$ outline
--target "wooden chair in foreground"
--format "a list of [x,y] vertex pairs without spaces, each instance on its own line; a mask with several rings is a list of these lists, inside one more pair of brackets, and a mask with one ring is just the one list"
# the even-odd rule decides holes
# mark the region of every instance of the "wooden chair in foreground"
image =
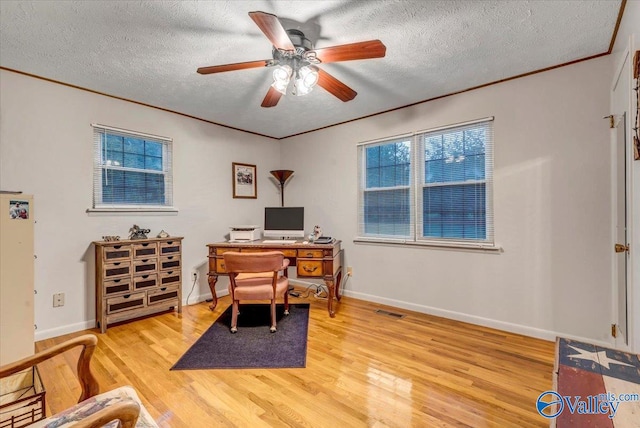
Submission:
[[[24,419],[20,422],[1,426],[10,426],[36,428],[51,426],[58,428],[65,427],[84,428],[111,427],[134,428],[149,427],[153,428],[158,426],[142,405],[134,389],[129,386],[120,387],[99,395],[99,387],[90,369],[91,359],[98,341],[96,335],[88,334],[71,339],[34,355],[0,367],[0,389],[2,389],[2,405],[3,409],[2,422],[13,413],[20,418],[24,418],[24,412],[21,408],[14,409],[6,404],[12,397],[6,392],[13,389],[21,373],[30,372],[35,365],[78,346],[82,347],[77,366],[78,380],[81,386],[82,390],[78,403],[62,412],[45,419],[44,408],[40,414],[42,419],[30,421]],[[18,391],[18,395],[25,393]]]
[[[271,324],[270,329],[272,333],[276,332],[276,300],[284,297],[285,315],[289,315],[288,290],[289,283],[286,271],[290,261],[284,258],[283,253],[278,251],[269,252],[255,253],[227,252],[223,254],[226,271],[229,275],[230,280],[229,289],[233,304],[232,310],[231,333],[237,332],[237,321],[240,301],[253,300],[270,300],[271,308]],[[284,275],[279,275],[280,271],[284,271]]]

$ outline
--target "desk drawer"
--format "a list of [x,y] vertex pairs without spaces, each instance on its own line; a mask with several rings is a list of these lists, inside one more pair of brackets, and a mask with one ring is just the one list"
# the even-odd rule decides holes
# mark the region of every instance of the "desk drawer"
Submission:
[[146,293],[137,293],[135,294],[128,294],[123,296],[111,298],[107,299],[106,310],[107,308],[107,314],[110,314],[133,309],[138,308],[143,308],[145,305],[145,301]]
[[103,278],[107,279],[110,278],[124,276],[129,276],[131,272],[131,261],[123,261],[121,262],[116,262],[108,263],[104,265]]
[[323,256],[323,250],[297,250],[297,257],[300,258],[322,258]]
[[132,291],[132,282],[130,277],[124,277],[126,278],[121,278],[103,281],[103,293],[105,296]]
[[131,253],[132,249],[130,245],[113,245],[115,246],[104,247],[103,252],[103,259],[105,262],[121,260],[127,260],[131,258]]
[[181,284],[181,270],[170,270],[172,271],[167,271],[160,273],[160,279],[159,286],[162,287],[172,286]]
[[157,270],[157,258],[152,258],[150,259],[146,259],[138,260],[134,262],[134,274],[141,274],[145,273],[154,272]]
[[216,272],[220,274],[221,273],[226,273],[226,269],[223,257],[218,259],[216,259]]
[[172,300],[174,300],[177,306],[178,300],[178,287],[164,287],[159,290],[147,293],[147,305],[150,306],[157,304],[163,303]]
[[175,254],[179,254],[181,251],[181,244],[179,240],[169,240],[171,241],[161,242],[160,245],[160,255],[162,256]]
[[322,260],[313,260],[297,259],[297,275],[301,277],[305,276],[308,277],[318,277],[324,275],[323,268],[323,264]]
[[231,248],[216,248],[215,250],[215,254],[217,255],[221,255],[225,253],[226,252],[232,251],[233,252],[239,252],[240,250],[240,248],[233,248],[229,247]]
[[156,242],[150,242],[146,243],[133,244],[133,254],[134,258],[138,259],[143,258],[141,259],[156,257],[158,253],[158,247]]
[[180,255],[175,255],[173,256],[169,256],[161,257],[160,260],[160,269],[163,270],[171,270],[180,269],[181,265],[181,259]]
[[289,257],[294,258],[298,255],[295,249],[268,248],[243,248],[239,250],[243,253],[258,253],[271,252],[275,251],[283,253],[285,257]]
[[134,277],[134,290],[140,290],[155,287],[158,285],[158,277],[156,273],[151,274],[139,275]]

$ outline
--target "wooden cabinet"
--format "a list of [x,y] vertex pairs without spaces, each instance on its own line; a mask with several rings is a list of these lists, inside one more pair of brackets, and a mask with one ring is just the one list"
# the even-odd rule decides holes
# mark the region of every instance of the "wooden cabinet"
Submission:
[[103,334],[110,324],[168,310],[174,308],[180,314],[182,310],[182,268],[181,247],[182,237],[170,237],[168,238],[156,238],[107,242],[103,241],[94,241],[96,264],[96,317],[97,325]]
[[[31,195],[4,193],[0,193],[0,353],[0,366],[34,354],[34,210],[33,199]],[[20,207],[14,209],[17,202]]]

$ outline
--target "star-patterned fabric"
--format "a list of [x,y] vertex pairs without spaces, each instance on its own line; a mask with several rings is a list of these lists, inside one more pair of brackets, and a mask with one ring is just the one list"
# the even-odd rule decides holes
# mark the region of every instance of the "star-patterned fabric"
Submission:
[[[614,393],[617,397],[621,394],[640,394],[640,359],[638,355],[624,352],[574,340],[558,338],[556,345],[556,370],[554,374],[554,390],[562,396],[578,397],[582,400],[589,400],[589,397],[603,397],[599,394]],[[559,428],[579,427],[584,428],[596,427],[613,428],[640,428],[640,401],[629,401],[619,403],[614,416],[603,414],[580,414],[576,412],[572,413],[566,409],[555,419],[555,426]]]

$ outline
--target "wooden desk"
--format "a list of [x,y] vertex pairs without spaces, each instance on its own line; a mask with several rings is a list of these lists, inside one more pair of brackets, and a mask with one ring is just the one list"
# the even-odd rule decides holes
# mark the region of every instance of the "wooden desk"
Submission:
[[265,243],[261,240],[244,243],[232,242],[222,242],[207,245],[209,266],[208,281],[213,300],[210,307],[213,311],[217,304],[217,298],[215,287],[219,275],[226,274],[222,253],[229,251],[250,252],[281,251],[290,262],[290,266],[297,266],[297,276],[302,279],[311,278],[322,278],[329,289],[328,304],[328,312],[331,317],[335,316],[333,305],[334,298],[339,301],[341,297],[340,285],[342,278],[343,263],[342,258],[341,241],[337,240],[330,244],[315,244],[311,243],[305,244],[300,240],[293,244],[281,244]]

